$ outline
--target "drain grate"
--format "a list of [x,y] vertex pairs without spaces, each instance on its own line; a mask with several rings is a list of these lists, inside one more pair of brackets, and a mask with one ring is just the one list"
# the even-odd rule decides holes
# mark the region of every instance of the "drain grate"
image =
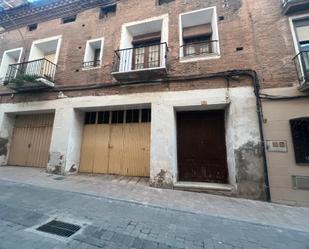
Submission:
[[76,232],[80,230],[81,227],[77,225],[64,222],[56,220],[53,220],[37,228],[36,230],[47,233],[64,237],[69,237],[76,233]]

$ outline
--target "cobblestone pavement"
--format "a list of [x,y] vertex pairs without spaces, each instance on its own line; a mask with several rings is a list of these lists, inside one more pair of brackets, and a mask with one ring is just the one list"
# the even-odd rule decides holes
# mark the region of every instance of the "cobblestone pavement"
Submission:
[[[149,206],[121,200],[113,200],[80,193],[76,193],[24,184],[5,181],[0,181],[0,249],[50,249],[79,248],[84,249],[109,248],[120,249],[124,248],[137,249],[163,249],[167,248],[174,249],[186,248],[199,249],[203,248],[212,249],[309,249],[309,233],[282,228],[217,217],[209,215],[166,208]],[[33,228],[53,218],[79,224],[85,224],[84,228],[75,235],[68,239],[60,239],[35,232]]]

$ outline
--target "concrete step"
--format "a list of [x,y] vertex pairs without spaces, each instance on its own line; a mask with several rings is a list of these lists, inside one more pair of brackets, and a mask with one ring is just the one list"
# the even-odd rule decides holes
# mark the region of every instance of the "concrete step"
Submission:
[[174,184],[174,189],[184,190],[188,191],[201,192],[217,192],[215,191],[221,192],[232,193],[234,189],[234,188],[232,185],[228,184],[208,183],[204,182],[186,182],[180,181],[175,183]]

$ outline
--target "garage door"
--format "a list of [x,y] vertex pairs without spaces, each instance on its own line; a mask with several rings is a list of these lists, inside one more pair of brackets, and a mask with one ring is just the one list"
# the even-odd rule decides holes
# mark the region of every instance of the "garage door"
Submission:
[[182,112],[177,113],[177,140],[178,158],[179,180],[182,181],[207,182],[222,183],[228,183],[228,173],[226,153],[225,133],[224,110],[216,110],[214,111],[204,111]]
[[94,173],[101,173],[114,174],[128,176],[149,176],[150,152],[150,133],[151,109],[134,109],[136,110],[96,112],[86,113],[81,153],[80,168],[79,172]]
[[38,115],[20,115],[16,116],[16,119],[11,143],[8,164],[11,165],[21,166],[42,167],[46,167],[48,162],[49,150],[51,139],[52,130],[54,117],[54,114],[42,114]]

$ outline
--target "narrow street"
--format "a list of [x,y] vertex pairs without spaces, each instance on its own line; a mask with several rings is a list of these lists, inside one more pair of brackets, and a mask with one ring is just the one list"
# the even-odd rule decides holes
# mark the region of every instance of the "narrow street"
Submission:
[[[122,248],[149,249],[177,248],[238,249],[309,249],[309,231],[304,227],[299,226],[300,229],[289,229],[281,227],[278,221],[278,226],[261,224],[254,222],[221,217],[213,213],[189,211],[161,206],[151,205],[145,203],[113,198],[108,198],[99,195],[74,192],[49,186],[44,187],[32,184],[4,180],[0,180],[0,245],[0,249],[16,249],[37,248],[41,249],[82,248],[113,248],[118,249]],[[65,238],[36,231],[37,227],[53,219],[74,224],[81,225],[81,229],[75,234],[69,238]],[[252,216],[255,216],[254,201],[241,200],[247,203],[247,208],[252,210]],[[293,207],[287,207],[291,217],[296,217],[299,210],[306,211],[307,209],[297,209],[293,214]],[[232,203],[237,200],[224,198]],[[186,193],[195,197],[198,193]],[[174,191],[176,197],[181,191]],[[58,184],[59,180],[54,180],[54,185]],[[281,205],[277,205],[279,211]],[[204,194],[206,199],[208,194]],[[281,206],[283,211],[285,206]]]

